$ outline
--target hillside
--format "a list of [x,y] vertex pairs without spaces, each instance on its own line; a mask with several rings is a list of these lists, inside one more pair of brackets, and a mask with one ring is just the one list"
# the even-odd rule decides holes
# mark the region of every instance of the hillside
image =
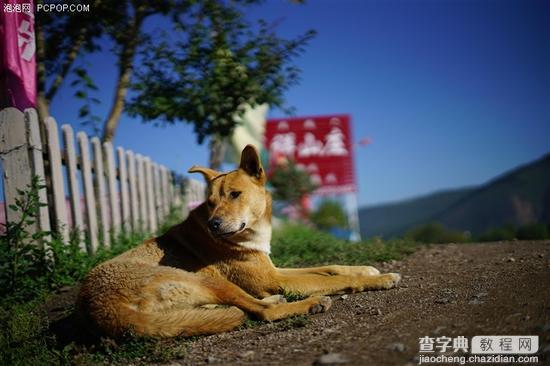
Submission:
[[400,235],[415,226],[431,222],[439,222],[448,227],[472,232],[474,234],[479,234],[491,228],[507,224],[522,225],[538,222],[550,222],[550,153],[533,162],[517,168],[498,177],[481,186],[473,188],[467,188],[441,192],[401,202],[364,208],[360,210],[361,231],[363,236],[367,237],[378,235],[388,237]]
[[361,237],[381,236],[388,237],[397,236],[402,234],[411,227],[424,223],[426,218],[432,217],[464,198],[474,191],[474,187],[438,192],[404,201],[361,208],[359,212],[359,216],[361,227]]

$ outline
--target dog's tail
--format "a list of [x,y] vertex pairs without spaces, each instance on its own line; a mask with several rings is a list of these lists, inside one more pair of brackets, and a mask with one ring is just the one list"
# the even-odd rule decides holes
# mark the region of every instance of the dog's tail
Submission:
[[246,318],[246,314],[237,307],[231,306],[232,307],[214,308],[210,309],[202,308],[181,309],[157,313],[148,313],[137,311],[132,311],[128,313],[127,321],[133,331],[140,335],[162,337],[170,337],[180,335],[189,336],[203,334],[212,334],[230,330],[242,324]]

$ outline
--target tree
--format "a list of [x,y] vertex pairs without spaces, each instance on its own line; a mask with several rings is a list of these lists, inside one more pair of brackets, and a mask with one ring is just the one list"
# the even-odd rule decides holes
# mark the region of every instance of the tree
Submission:
[[328,230],[335,227],[340,228],[347,228],[347,217],[345,212],[341,205],[337,201],[329,200],[323,200],[318,207],[310,216],[310,220],[320,229],[324,230]]
[[[84,101],[78,115],[82,122],[97,124],[103,119],[93,113],[93,106],[100,101],[92,96],[97,89],[83,62],[87,54],[101,50],[99,40],[107,37],[115,43],[112,51],[117,58],[117,79],[109,114],[103,121],[103,140],[112,140],[122,113],[126,111],[133,116],[141,116],[143,120],[169,124],[181,121],[193,124],[199,144],[210,138],[212,167],[219,168],[223,154],[223,139],[231,134],[237,123],[234,118],[242,114],[246,107],[265,103],[283,108],[283,92],[298,81],[299,69],[289,62],[302,52],[305,45],[314,35],[313,30],[291,41],[280,38],[274,33],[274,26],[261,21],[254,26],[243,18],[247,7],[261,3],[261,0],[234,0],[230,2],[215,0],[155,0],[147,1],[131,0],[96,0],[88,4],[95,14],[73,12],[55,13],[41,12],[37,14],[36,27],[38,74],[38,109],[42,118],[49,115],[49,104],[70,74],[74,76],[71,86],[76,88],[74,96]],[[144,30],[143,23],[155,15],[171,20],[174,29],[170,32]]]
[[[77,76],[70,85],[77,88],[74,95],[84,102],[78,116],[85,122],[100,122],[100,118],[92,113],[91,107],[100,101],[90,96],[91,92],[97,89],[84,66],[75,66],[75,62],[87,53],[94,52],[101,49],[98,42],[101,37],[109,37],[114,43],[113,52],[117,58],[118,74],[110,111],[103,123],[103,140],[108,141],[113,138],[125,105],[125,101],[134,67],[138,47],[146,42],[150,35],[143,30],[145,20],[156,15],[174,17],[178,14],[183,13],[196,1],[190,0],[153,0],[149,1],[126,0],[97,0],[89,4],[94,16],[86,12],[65,12],[60,14],[47,12],[37,13],[36,29],[38,64],[38,111],[43,118],[49,115],[49,104],[70,72]],[[75,1],[78,3],[87,4],[81,1]]]
[[224,2],[213,0],[206,0],[192,6],[186,14],[180,14],[174,18],[177,25],[175,34],[162,33],[155,41],[151,39],[140,55],[141,67],[136,72],[132,87],[134,93],[128,104],[128,113],[133,116],[141,116],[145,122],[158,121],[168,124],[184,122],[193,124],[198,143],[202,144],[206,138],[210,139],[210,167],[219,170],[223,156],[222,141],[232,133],[237,124],[235,117],[242,116],[246,107],[266,103],[272,106],[283,107],[283,94],[286,89],[297,82],[299,70],[289,62],[303,51],[303,47],[315,34],[311,31],[293,40],[280,39],[274,32],[272,26],[261,20],[256,27],[247,22],[243,16],[246,7],[259,2],[255,0]]
[[[301,206],[301,199],[314,191],[317,187],[311,180],[309,175],[305,170],[301,169],[290,159],[283,164],[276,165],[272,170],[270,179],[270,183],[273,188],[273,198],[276,200],[283,201],[294,207],[298,208],[302,211]],[[300,211],[301,216],[305,217],[304,213]]]

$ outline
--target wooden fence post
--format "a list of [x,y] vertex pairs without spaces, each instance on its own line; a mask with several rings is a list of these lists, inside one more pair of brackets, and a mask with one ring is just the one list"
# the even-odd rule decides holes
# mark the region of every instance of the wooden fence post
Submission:
[[130,205],[129,198],[128,175],[125,150],[121,147],[117,147],[117,151],[119,166],[119,171],[120,191],[119,195],[121,199],[122,217],[122,222],[123,228],[126,233],[130,233]]
[[139,230],[139,224],[140,220],[139,215],[139,206],[137,184],[136,180],[137,178],[136,165],[134,153],[131,151],[126,152],[128,164],[129,185],[130,193],[130,200],[132,223],[132,227],[134,231]]
[[89,251],[93,253],[97,250],[98,244],[98,230],[96,204],[92,176],[91,161],[89,149],[89,143],[88,136],[83,132],[78,132],[77,138],[80,149],[81,163],[82,174],[84,186],[85,200],[87,219],[87,231],[90,244]]
[[141,223],[141,229],[146,232],[149,228],[149,222],[148,211],[147,206],[148,202],[145,186],[146,188],[145,180],[146,176],[145,169],[145,162],[143,156],[137,153],[136,160],[138,173],[138,180],[139,202],[139,208]]
[[100,214],[101,230],[104,247],[110,247],[110,235],[109,230],[110,228],[107,210],[107,205],[104,173],[103,166],[103,157],[100,139],[92,136],[91,141],[94,153],[94,163],[96,191],[98,199],[98,203]]
[[73,229],[77,231],[78,239],[79,244],[82,250],[86,249],[84,240],[83,239],[83,216],[81,204],[80,190],[79,186],[75,146],[74,145],[74,133],[72,127],[66,124],[61,127],[62,128],[64,143],[65,147],[69,189],[69,195],[72,218]]
[[[45,183],[44,169],[42,155],[42,146],[37,115],[35,109],[27,109],[24,114],[15,108],[7,108],[0,111],[0,157],[4,169],[3,183],[5,202],[6,218],[7,222],[18,222],[21,212],[12,210],[8,208],[15,203],[15,199],[18,197],[17,190],[26,190],[31,181],[33,176],[38,176],[41,185]],[[27,229],[32,233],[39,231],[50,231],[49,213],[47,207],[40,207],[36,224]],[[40,203],[47,203],[46,191],[44,187],[38,191]]]
[[104,142],[103,146],[104,150],[104,154],[106,165],[107,180],[108,184],[109,200],[110,213],[111,223],[111,228],[114,236],[116,239],[120,231],[120,208],[118,195],[116,181],[116,175],[113,146],[110,142]]
[[146,156],[145,161],[146,185],[148,207],[149,225],[149,229],[152,233],[156,232],[157,228],[157,224],[155,208],[155,204],[154,185],[153,186],[154,178],[154,173],[152,163],[150,158]]
[[62,171],[61,152],[59,142],[58,127],[54,117],[47,117],[44,121],[46,129],[47,142],[49,157],[50,170],[52,186],[53,200],[54,200],[53,204],[55,213],[55,228],[65,243],[69,243],[69,229],[66,208],[66,200],[63,175]]

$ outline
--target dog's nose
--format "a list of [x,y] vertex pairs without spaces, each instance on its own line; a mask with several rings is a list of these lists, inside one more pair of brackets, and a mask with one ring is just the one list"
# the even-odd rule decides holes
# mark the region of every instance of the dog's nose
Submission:
[[218,217],[214,217],[208,221],[208,226],[211,231],[215,232],[219,231],[220,228],[222,223],[222,219]]

